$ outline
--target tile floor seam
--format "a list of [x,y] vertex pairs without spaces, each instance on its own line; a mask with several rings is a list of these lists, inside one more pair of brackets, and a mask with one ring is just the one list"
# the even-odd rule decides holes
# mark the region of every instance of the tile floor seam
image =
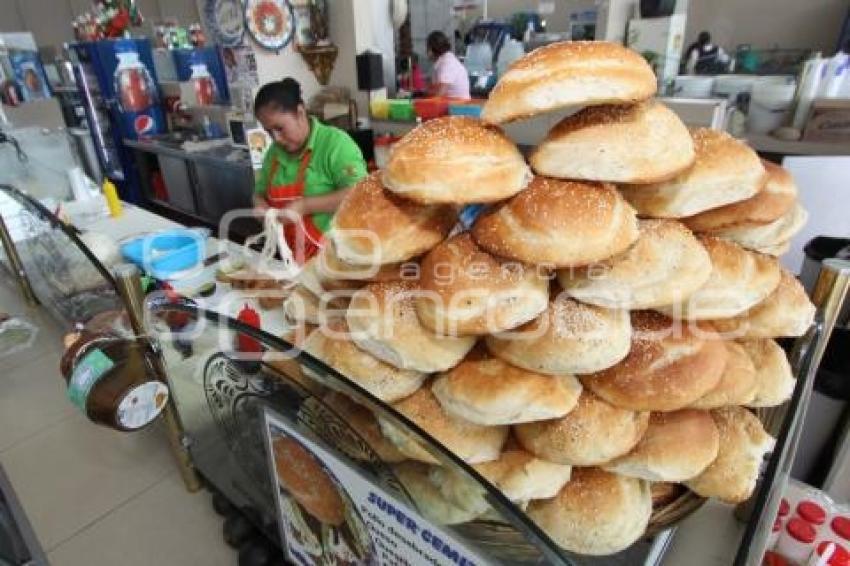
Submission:
[[34,431],[30,434],[13,442],[9,446],[0,448],[0,456],[21,445],[29,441],[33,440],[40,435],[46,433],[69,420],[78,416],[76,413],[71,413],[66,415],[38,430]]
[[170,470],[164,474],[152,483],[133,495],[114,506],[78,529],[68,536],[57,542],[45,549],[45,554],[50,554],[64,544],[83,533],[97,524],[104,520],[116,511],[152,490],[168,479],[169,476],[179,473],[175,470]]

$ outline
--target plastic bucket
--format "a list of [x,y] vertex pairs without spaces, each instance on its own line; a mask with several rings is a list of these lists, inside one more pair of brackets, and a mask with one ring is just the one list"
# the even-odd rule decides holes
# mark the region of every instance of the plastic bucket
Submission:
[[711,97],[713,85],[715,80],[713,76],[685,75],[678,75],[674,82],[673,96],[684,98],[707,98]]
[[747,130],[752,133],[765,134],[771,132],[784,124],[787,118],[793,103],[796,87],[795,83],[773,78],[766,78],[757,82],[753,85],[747,120]]

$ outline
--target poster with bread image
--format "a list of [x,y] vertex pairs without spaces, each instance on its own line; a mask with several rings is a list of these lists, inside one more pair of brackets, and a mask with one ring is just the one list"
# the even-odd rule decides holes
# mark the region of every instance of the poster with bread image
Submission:
[[303,422],[289,419],[268,408],[265,412],[265,429],[272,484],[277,486],[278,521],[282,546],[290,562],[302,566],[325,565],[343,566],[417,564],[448,566],[460,563],[470,565],[486,563],[481,558],[441,527],[429,520],[369,479],[355,464],[306,431]]

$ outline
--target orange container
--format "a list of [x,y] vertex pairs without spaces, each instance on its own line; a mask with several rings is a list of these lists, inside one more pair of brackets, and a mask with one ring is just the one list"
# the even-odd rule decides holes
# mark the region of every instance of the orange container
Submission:
[[423,121],[447,115],[448,113],[449,99],[438,97],[414,99],[413,102],[415,112]]

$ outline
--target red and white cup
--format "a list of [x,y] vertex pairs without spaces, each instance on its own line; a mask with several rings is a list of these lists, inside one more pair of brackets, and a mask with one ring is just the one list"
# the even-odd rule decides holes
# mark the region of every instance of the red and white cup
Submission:
[[843,545],[833,541],[821,541],[812,552],[806,566],[850,566],[850,554]]
[[830,522],[830,528],[833,538],[838,542],[845,546],[850,546],[850,517],[839,515],[832,518]]
[[791,517],[787,522],[778,539],[776,546],[776,551],[785,557],[791,562],[795,564],[805,564],[814,550],[814,544],[817,536],[816,527],[804,520],[798,517]]

